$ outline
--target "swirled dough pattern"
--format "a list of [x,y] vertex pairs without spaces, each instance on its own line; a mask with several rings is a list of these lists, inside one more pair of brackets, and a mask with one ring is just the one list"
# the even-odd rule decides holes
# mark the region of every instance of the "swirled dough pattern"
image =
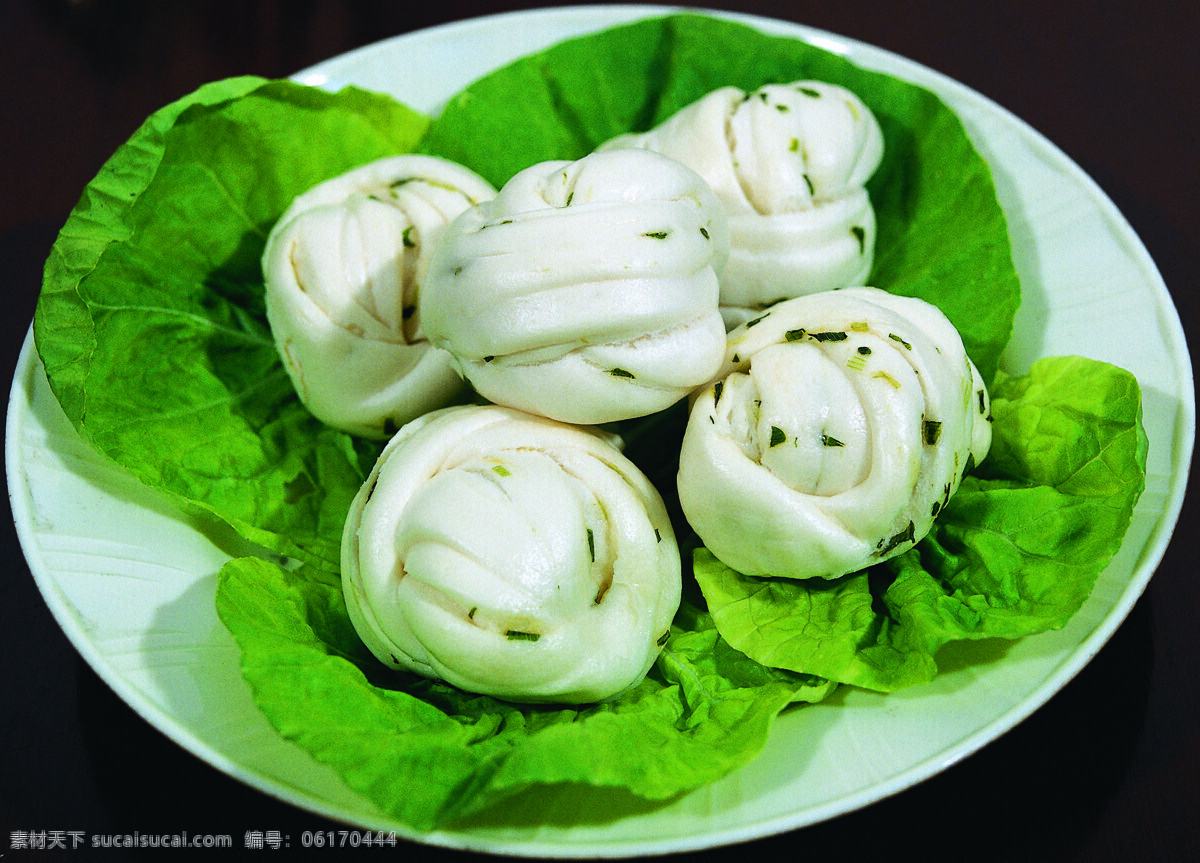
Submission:
[[495,194],[493,187],[468,169],[446,160],[420,155],[402,155],[373,162],[319,184],[297,198],[271,230],[263,257],[267,315],[279,353],[303,403],[321,421],[348,432],[378,438],[417,415],[447,403],[462,387],[451,359],[421,336],[419,297],[431,250],[446,225],[466,208]]
[[384,664],[441,679],[466,690],[515,701],[581,703],[607,699],[640,682],[657,657],[681,598],[679,551],[661,497],[645,477],[606,436],[496,405],[448,407],[410,422],[389,442],[350,510],[343,539],[342,562],[344,593],[352,622],[366,645]]
[[934,305],[870,288],[849,288],[785,301],[731,332],[728,355],[720,376],[695,399],[682,445],[678,490],[686,517],[710,551],[731,568],[750,575],[833,578],[858,570],[906,550],[923,537],[957,488],[965,471],[986,455],[991,439],[989,394],[952,324]]
[[542,162],[514,175],[494,199],[472,208],[451,224],[433,257],[423,304],[424,326],[430,339],[454,355],[464,376],[489,400],[567,422],[592,424],[650,414],[679,400],[714,374],[724,352],[724,325],[718,310],[717,273],[728,251],[727,229],[720,205],[702,179],[686,167],[655,153],[630,150],[591,154],[575,162]]
[[820,81],[800,81],[789,84],[770,84],[749,93],[735,87],[722,87],[685,107],[648,132],[624,135],[603,144],[600,148],[639,147],[663,153],[693,168],[708,182],[726,209],[731,237],[730,257],[721,277],[721,305],[731,327],[779,299],[864,283],[873,264],[876,229],[874,210],[864,185],[882,160],[883,135],[874,114],[852,91]]

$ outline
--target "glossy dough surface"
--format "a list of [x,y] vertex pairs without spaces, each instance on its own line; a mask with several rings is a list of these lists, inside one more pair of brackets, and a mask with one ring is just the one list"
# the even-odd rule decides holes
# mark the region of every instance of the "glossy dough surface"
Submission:
[[608,699],[641,681],[655,660],[680,602],[680,559],[670,522],[658,492],[607,436],[490,404],[445,408],[408,423],[388,444],[350,510],[343,541],[343,587],[352,622],[366,645],[384,664],[444,680],[463,689],[516,701],[581,703]]
[[495,194],[495,188],[466,168],[442,159],[420,155],[405,155],[375,161],[320,184],[297,198],[271,230],[263,257],[267,315],[280,355],[302,401],[322,422],[352,433],[377,438],[423,412],[446,404],[462,387],[449,356],[437,350],[422,336],[419,301],[431,250],[448,223],[468,207]]
[[869,288],[851,288],[787,300],[731,332],[725,366],[715,382],[697,394],[685,433],[678,479],[680,500],[689,522],[711,552],[731,568],[750,575],[833,578],[853,572],[906,550],[926,534],[972,464],[983,459],[991,443],[990,406],[986,389],[951,323],[931,304]]
[[621,136],[602,145],[602,149],[634,147],[660,152],[696,170],[710,185],[726,210],[730,231],[730,256],[721,278],[721,306],[731,327],[777,300],[862,283],[867,281],[873,261],[876,230],[875,215],[865,185],[883,157],[883,134],[873,114],[852,91],[816,80],[789,83],[767,85],[749,93],[733,86],[715,90],[647,132]]
[[669,406],[709,379],[719,366],[724,349],[724,325],[718,310],[718,274],[728,250],[727,226],[720,206],[702,179],[691,170],[655,153],[631,150],[591,154],[576,162],[543,162],[516,174],[493,200],[472,208],[450,226],[433,258],[422,312],[428,338],[454,355],[464,376],[489,400],[568,422],[594,424],[649,414]]

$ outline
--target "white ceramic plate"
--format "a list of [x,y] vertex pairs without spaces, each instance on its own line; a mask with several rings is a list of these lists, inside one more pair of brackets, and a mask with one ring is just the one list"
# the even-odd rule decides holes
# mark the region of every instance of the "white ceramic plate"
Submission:
[[[1078,353],[1115,363],[1135,372],[1143,390],[1145,426],[1150,440],[1148,482],[1121,551],[1101,577],[1091,598],[1065,629],[1016,642],[998,658],[962,664],[927,686],[885,696],[843,689],[827,702],[782,715],[762,756],[729,778],[650,812],[584,819],[551,795],[515,802],[500,820],[456,831],[420,835],[385,818],[304,752],[280,738],[256,709],[238,668],[238,652],[213,610],[217,571],[240,542],[201,529],[83,445],[58,408],[28,338],[20,359],[9,406],[6,448],[13,513],[30,568],[57,621],[94,670],[151,724],[214,766],[258,789],[325,816],[438,845],[534,856],[627,856],[695,849],[770,835],[855,810],[929,777],[984,745],[1040,707],[1091,659],[1128,613],[1160,561],[1181,508],[1194,434],[1193,375],[1180,322],[1155,266],[1123,217],[1086,175],[1035,131],[981,96],[917,64],[866,45],[782,22],[742,17],[759,29],[809,40],[848,59],[931,88],[956,110],[995,173],[1001,203],[1007,213],[1025,298],[1004,367],[1019,372],[1040,355]],[[462,22],[396,38],[331,60],[296,77],[306,83],[334,87],[349,83],[386,92],[431,114],[455,91],[504,62],[568,37],[669,10],[663,7],[612,6],[523,12]]]

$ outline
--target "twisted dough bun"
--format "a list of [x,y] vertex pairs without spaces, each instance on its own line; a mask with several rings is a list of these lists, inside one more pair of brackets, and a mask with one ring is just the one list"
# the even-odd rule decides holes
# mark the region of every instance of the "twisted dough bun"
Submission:
[[281,358],[303,403],[320,421],[351,433],[380,439],[413,417],[449,402],[462,387],[450,358],[421,337],[419,297],[432,247],[449,221],[469,206],[496,194],[492,186],[469,170],[446,160],[420,155],[404,155],[375,161],[320,184],[298,197],[271,230],[263,257],[267,315]]
[[385,664],[443,680],[466,690],[515,701],[581,703],[609,699],[641,681],[657,657],[680,601],[680,556],[663,501],[644,475],[601,434],[494,405],[448,407],[410,422],[390,441],[352,505],[344,533],[342,559],[344,593],[353,624],[366,645]]
[[936,307],[918,299],[895,296],[873,288],[851,288],[787,300],[730,333],[729,352],[719,378],[696,397],[684,437],[678,481],[680,499],[688,521],[712,553],[731,568],[750,575],[836,578],[905,551],[927,534],[936,516],[956,491],[965,470],[985,457],[991,441],[990,404],[984,383],[965,353],[958,332]]
[[727,211],[730,233],[730,256],[721,278],[721,309],[731,327],[780,299],[866,282],[873,264],[876,229],[875,213],[864,185],[883,158],[883,136],[875,116],[853,92],[818,80],[789,83],[766,85],[750,94],[736,87],[722,87],[684,108],[647,133],[624,135],[603,144],[601,148],[637,147],[663,153],[693,168],[709,183]]
[[721,208],[702,179],[682,165],[646,150],[592,154],[575,162],[556,161],[537,164],[515,175],[494,199],[472,208],[451,225],[434,255],[423,302],[424,324],[429,339],[455,356],[462,374],[489,400],[567,422],[593,424],[649,414],[669,406],[712,377],[723,356],[725,333],[719,312],[717,273],[728,250],[727,230]]

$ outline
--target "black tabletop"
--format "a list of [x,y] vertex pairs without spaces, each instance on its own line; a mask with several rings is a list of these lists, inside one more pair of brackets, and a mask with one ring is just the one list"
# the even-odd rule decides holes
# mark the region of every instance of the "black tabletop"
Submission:
[[[685,857],[785,853],[822,860],[912,856],[917,859],[1103,861],[1200,860],[1200,581],[1189,545],[1198,518],[1194,493],[1185,503],[1181,525],[1146,593],[1107,645],[1081,673],[1030,718],[983,750],[920,785],[848,815],[791,833]],[[8,0],[0,5],[0,281],[6,306],[0,350],[4,380],[10,381],[39,291],[41,267],[66,216],[98,168],[150,112],[210,80],[246,73],[278,78],[347,50],[390,36],[480,14],[551,4],[441,2],[429,7],[376,0],[222,3],[215,0]],[[709,4],[803,23],[889,49],[965,83],[1013,112],[1058,145],[1098,182],[1130,221],[1161,270],[1192,343],[1196,343],[1200,261],[1200,76],[1196,75],[1200,5],[1162,0],[955,2],[947,0]],[[178,832],[228,834],[242,850],[247,832],[291,834],[343,828],[241,785],[175,745],[124,704],[76,653],[40,599],[7,513],[1,521],[4,569],[0,581],[0,857],[134,860],[139,850],[22,850],[13,846],[29,833],[92,835]],[[360,854],[407,854],[418,849],[403,842],[395,849],[360,849]],[[438,858],[476,856],[437,850]],[[276,854],[269,844],[249,854]]]

